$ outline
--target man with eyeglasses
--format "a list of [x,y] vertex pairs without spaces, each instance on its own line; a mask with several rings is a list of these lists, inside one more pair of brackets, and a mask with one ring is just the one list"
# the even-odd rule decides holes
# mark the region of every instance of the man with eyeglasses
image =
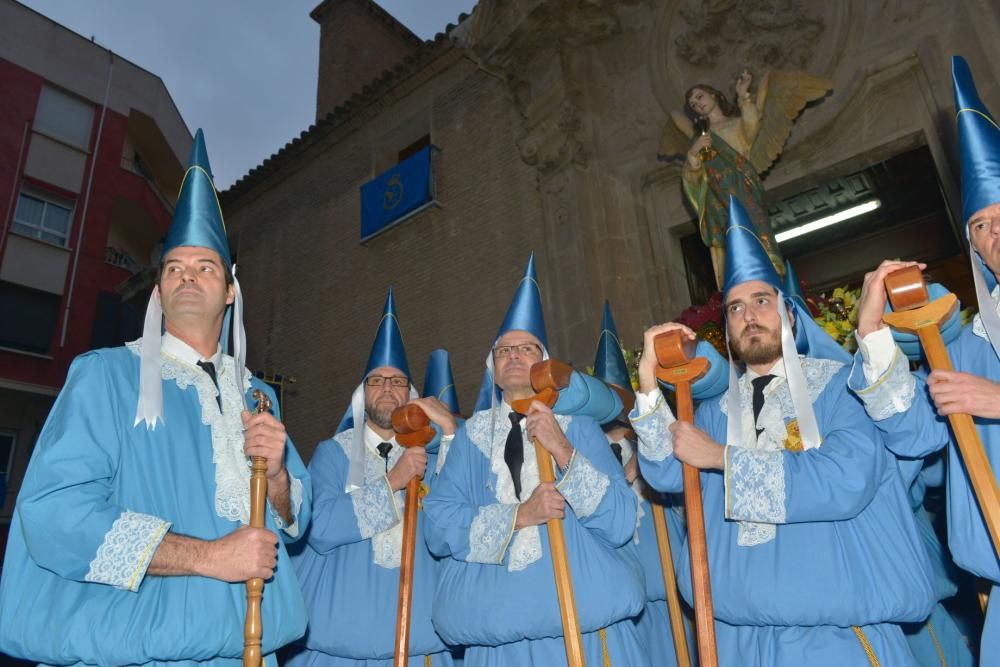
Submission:
[[[641,667],[651,665],[632,619],[642,611],[644,602],[641,569],[631,544],[638,503],[599,426],[590,418],[556,415],[539,401],[523,416],[511,411],[511,402],[534,395],[529,376],[532,365],[546,358],[544,321],[532,259],[487,359],[487,373],[476,411],[458,432],[426,503],[428,547],[442,559],[442,584],[438,587],[433,607],[433,622],[446,642],[464,645],[466,667],[550,665],[565,664],[566,655],[550,552],[543,524],[552,518],[563,522],[586,662],[592,665],[608,664]],[[537,440],[553,459],[557,482],[541,484],[532,440]]]
[[[306,537],[306,546],[293,556],[309,615],[309,629],[286,663],[291,666],[390,666],[393,660],[406,482],[415,477],[424,477],[424,492],[432,481],[427,477],[455,434],[456,422],[450,410],[437,398],[418,398],[411,384],[409,369],[390,290],[362,382],[352,395],[352,404],[334,437],[319,444],[309,466],[314,485],[313,523]],[[417,667],[450,667],[453,658],[432,627],[429,612],[439,568],[424,545],[423,519],[417,525],[408,664]],[[393,410],[409,402],[419,403],[442,434],[426,447],[403,448],[396,441],[391,421]]]
[[[817,326],[800,304],[785,301],[781,280],[738,202],[731,199],[724,289],[727,339],[745,371],[738,376],[732,363],[728,394],[700,402],[694,424],[675,421],[656,384],[654,340],[659,333],[678,328],[691,340],[695,333],[676,323],[657,325],[646,332],[639,370],[640,389],[630,421],[639,437],[640,468],[646,481],[662,492],[682,490],[681,462],[699,468],[719,664],[755,667],[870,665],[917,666],[898,623],[923,621],[934,604],[931,574],[895,461],[846,385],[850,357]],[[681,553],[677,579],[683,597],[692,602],[689,553]]]

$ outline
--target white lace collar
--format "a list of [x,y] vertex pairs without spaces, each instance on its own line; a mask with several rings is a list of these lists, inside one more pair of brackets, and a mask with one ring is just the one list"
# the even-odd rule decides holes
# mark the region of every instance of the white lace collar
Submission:
[[[244,407],[243,400],[236,378],[233,357],[220,353],[217,369],[218,389],[205,371],[167,352],[161,356],[161,375],[163,380],[173,381],[182,391],[193,385],[197,392],[201,409],[201,422],[211,428],[216,487],[215,504],[216,513],[223,519],[249,524],[249,493],[250,463],[243,451],[244,443],[243,427],[240,415]],[[138,357],[141,349],[141,339],[125,344]],[[250,372],[243,368],[244,386],[250,387],[251,377]],[[181,416],[164,414],[164,427],[170,429],[170,420]],[[221,398],[222,410],[220,410],[217,396]]]
[[[513,505],[529,498],[539,483],[538,461],[531,443],[525,439],[525,448],[521,471],[521,501],[516,496],[511,474],[504,458],[505,443],[512,426],[508,416],[512,408],[504,401],[495,408],[476,412],[466,423],[467,436],[490,463],[490,469],[496,479],[494,494],[499,503]],[[515,532],[509,549],[508,570],[513,571],[522,570],[542,557],[539,526],[528,526]],[[556,420],[565,433],[572,417],[556,414]]]

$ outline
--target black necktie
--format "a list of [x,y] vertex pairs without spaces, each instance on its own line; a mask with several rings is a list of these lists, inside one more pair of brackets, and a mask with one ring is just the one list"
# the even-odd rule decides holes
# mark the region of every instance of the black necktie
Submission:
[[[764,389],[771,381],[776,376],[772,375],[763,375],[751,380],[753,388],[752,404],[754,423],[756,427],[757,420],[764,404]],[[756,431],[758,436],[762,433],[764,429],[757,428]]]
[[389,455],[392,448],[391,443],[387,442],[381,442],[377,447],[380,455],[385,461],[386,474],[389,470]]
[[222,406],[221,393],[219,390],[215,367],[213,363],[209,361],[199,361],[195,363],[206,372],[213,382],[217,390],[216,398],[221,412]]
[[511,473],[516,497],[520,500],[521,486],[521,471],[524,455],[524,447],[523,436],[520,424],[522,416],[512,411],[509,415],[511,423],[511,429],[507,437],[504,453],[504,459]]
[[622,449],[622,445],[618,442],[612,442],[610,444],[613,454],[620,464],[623,464]]

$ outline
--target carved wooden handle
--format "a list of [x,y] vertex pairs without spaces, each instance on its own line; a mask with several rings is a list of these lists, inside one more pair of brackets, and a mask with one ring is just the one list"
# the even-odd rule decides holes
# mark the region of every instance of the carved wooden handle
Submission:
[[[245,637],[243,659],[243,667],[260,667],[263,659],[261,642],[262,630],[261,606],[264,583],[263,578],[252,578],[246,582],[247,596],[247,611],[244,632]],[[264,528],[264,514],[267,493],[266,458],[257,456],[251,458],[250,503],[250,527]],[[271,409],[272,404],[268,396],[261,390],[255,388],[251,397],[256,401],[255,414],[261,414]]]

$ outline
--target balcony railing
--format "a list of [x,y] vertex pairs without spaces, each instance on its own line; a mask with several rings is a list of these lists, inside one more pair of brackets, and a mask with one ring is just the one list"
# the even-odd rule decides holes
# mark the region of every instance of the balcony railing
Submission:
[[133,275],[142,272],[145,267],[132,258],[129,254],[119,249],[107,245],[105,252],[105,262],[114,266],[126,269]]

